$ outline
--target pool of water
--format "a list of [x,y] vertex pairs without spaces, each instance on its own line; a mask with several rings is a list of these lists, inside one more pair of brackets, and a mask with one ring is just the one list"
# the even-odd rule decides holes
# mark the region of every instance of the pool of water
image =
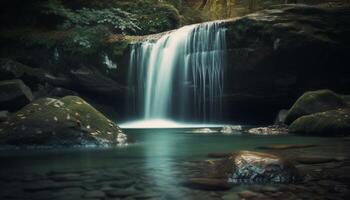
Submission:
[[[194,133],[187,129],[131,129],[124,131],[137,142],[126,147],[111,149],[49,149],[0,151],[0,197],[14,198],[37,199],[47,194],[54,199],[58,199],[69,196],[75,199],[82,197],[92,191],[102,191],[105,196],[97,199],[113,199],[122,197],[135,198],[145,195],[157,199],[191,199],[200,194],[208,196],[206,192],[192,190],[181,186],[181,182],[192,175],[188,167],[193,161],[206,159],[207,154],[213,152],[231,152],[239,150],[256,150],[257,147],[270,144],[329,144],[338,140],[334,139],[314,137],[303,137],[290,135],[274,136],[234,135],[210,134]],[[113,195],[110,191],[116,191],[126,195],[119,197],[118,194]],[[12,193],[19,196],[11,197]],[[53,187],[43,187],[49,184]],[[70,187],[68,183],[75,183]],[[60,184],[67,184],[60,188]]]

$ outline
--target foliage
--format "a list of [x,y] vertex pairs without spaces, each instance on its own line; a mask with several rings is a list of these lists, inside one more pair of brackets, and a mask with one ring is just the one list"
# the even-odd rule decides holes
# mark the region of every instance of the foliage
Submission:
[[137,34],[140,35],[150,34],[162,32],[177,28],[181,25],[181,21],[179,12],[173,5],[165,3],[160,3],[156,4],[151,1],[139,1],[137,2],[120,3],[116,6],[120,7],[126,11],[134,14],[137,20],[137,24],[141,30],[137,31]]
[[52,0],[44,4],[44,8],[43,14],[50,16],[58,16],[62,18],[62,23],[58,24],[58,30],[68,30],[71,32],[63,44],[64,49],[73,52],[87,54],[92,53],[102,46],[105,37],[113,33],[128,34],[136,33],[140,28],[135,22],[134,14],[132,14],[119,8],[114,7],[101,9],[87,8],[73,9],[65,7],[62,3],[56,0]]

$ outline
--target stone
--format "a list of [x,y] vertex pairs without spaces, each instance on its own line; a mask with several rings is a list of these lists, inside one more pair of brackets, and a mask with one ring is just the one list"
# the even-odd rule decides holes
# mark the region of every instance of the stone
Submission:
[[12,80],[0,81],[0,110],[16,111],[29,103],[33,100],[33,96],[30,88],[24,84],[22,80],[16,79]]
[[242,126],[239,125],[235,126],[228,125],[223,127],[222,127],[220,131],[221,133],[226,134],[241,134],[240,130],[241,132],[243,129],[242,130]]
[[331,110],[303,116],[294,121],[289,127],[290,132],[292,133],[305,135],[326,136],[346,136],[350,135],[350,108],[339,108],[335,110]]
[[67,89],[60,87],[55,87],[55,89],[54,87],[51,91],[50,90],[48,95],[53,97],[57,97],[61,98],[67,96],[79,96],[77,92]]
[[229,190],[231,187],[229,183],[225,180],[221,179],[203,178],[192,178],[187,181],[183,183],[184,186],[195,189],[206,190]]
[[261,127],[248,129],[248,133],[256,135],[277,135],[286,134],[288,133],[288,129],[285,127],[279,126],[273,125],[275,126]]
[[115,99],[118,95],[119,94],[123,95],[127,89],[127,88],[121,85],[115,81],[106,76],[97,70],[95,69],[84,67],[82,67],[77,70],[73,71],[71,71],[71,75],[72,75],[75,82],[77,84],[81,87],[81,89],[89,92],[90,93],[96,94]]
[[32,88],[36,86],[37,84],[41,82],[41,78],[43,74],[43,70],[37,68],[33,68],[11,59],[5,58],[0,58],[0,80],[5,80],[20,79],[27,85]]
[[219,131],[209,128],[198,128],[200,129],[196,129],[191,132],[196,133],[204,133],[205,134],[216,133]]
[[[224,25],[228,28],[226,41],[228,50],[228,66],[225,72],[228,76],[224,80],[225,85],[224,104],[224,119],[238,120],[237,115],[244,122],[252,124],[263,123],[269,123],[276,118],[275,114],[282,108],[288,107],[306,90],[316,90],[322,88],[330,88],[340,92],[350,92],[350,69],[344,66],[350,66],[350,60],[346,52],[350,51],[349,45],[340,45],[349,43],[349,26],[350,16],[346,13],[350,10],[348,6],[327,6],[326,4],[313,6],[303,4],[274,6],[234,20],[227,20]],[[336,31],[339,37],[330,37]],[[333,52],[324,57],[324,52]]]
[[288,112],[287,116],[286,117],[286,124],[290,124],[300,117],[321,112],[332,110],[340,108],[345,107],[346,105],[345,101],[338,95],[332,91],[330,90],[318,90],[316,91],[310,91],[303,94],[294,104]]
[[240,151],[228,158],[223,160],[221,164],[220,164],[224,174],[229,174],[228,178],[228,182],[233,183],[287,183],[297,181],[299,177],[299,173],[295,167],[292,163],[272,154],[263,153],[259,152],[247,151]]
[[8,123],[2,127],[4,134],[0,134],[0,143],[2,144],[24,146],[22,145],[32,146],[45,145],[70,146],[78,145],[87,147],[92,146],[127,145],[127,137],[117,125],[106,117],[85,101],[79,97],[73,96],[67,96],[59,99],[49,98],[43,98],[36,100],[19,111],[15,113],[9,118]]

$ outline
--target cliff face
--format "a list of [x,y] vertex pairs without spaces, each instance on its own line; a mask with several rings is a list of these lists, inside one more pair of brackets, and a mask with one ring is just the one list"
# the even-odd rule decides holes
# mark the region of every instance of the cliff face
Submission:
[[350,32],[350,11],[349,7],[332,8],[328,7],[314,7],[302,5],[292,5],[266,10],[227,22],[228,32],[228,40],[229,65],[226,71],[225,96],[227,115],[232,117],[236,115],[250,117],[254,116],[259,117],[272,118],[278,109],[290,107],[293,101],[305,91],[325,88],[329,88],[341,93],[349,93],[350,83],[349,77],[350,73],[349,67],[350,62],[347,55],[350,49],[350,40],[348,36]]

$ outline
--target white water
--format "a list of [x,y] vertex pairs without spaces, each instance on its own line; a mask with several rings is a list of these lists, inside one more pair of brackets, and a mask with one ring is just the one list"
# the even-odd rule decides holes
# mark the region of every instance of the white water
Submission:
[[205,121],[216,118],[220,115],[221,107],[221,98],[223,91],[223,75],[226,62],[226,48],[225,29],[221,27],[221,21],[186,26],[166,34],[156,41],[147,41],[135,44],[131,47],[130,60],[129,85],[135,88],[135,96],[136,100],[134,106],[141,117],[147,120],[158,119],[168,119],[185,120],[189,118],[195,118]]
[[103,64],[104,63],[107,67],[109,69],[117,69],[117,64],[112,61],[107,54],[104,54],[103,58],[104,58]]
[[184,123],[180,123],[175,121],[164,119],[150,119],[152,120],[147,120],[133,121],[125,123],[120,124],[120,127],[124,129],[128,129],[147,128],[220,128],[224,126],[225,125],[213,124],[198,124]]

